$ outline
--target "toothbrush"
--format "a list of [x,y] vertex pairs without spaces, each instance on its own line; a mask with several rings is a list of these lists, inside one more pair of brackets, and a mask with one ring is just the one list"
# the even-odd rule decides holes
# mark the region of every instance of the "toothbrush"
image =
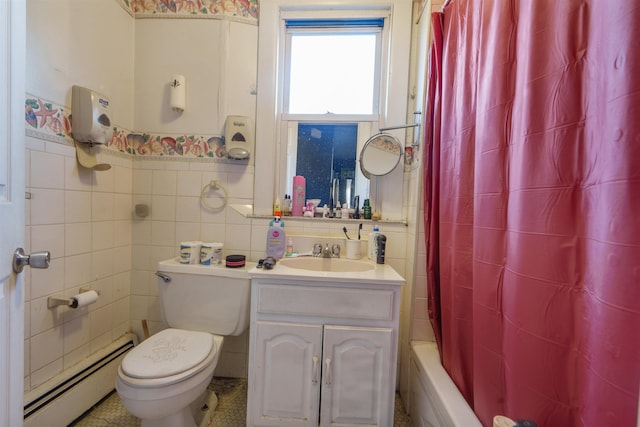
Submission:
[[361,238],[361,232],[363,225],[364,224],[360,223],[358,229],[358,240],[362,239]]
[[343,226],[343,231],[348,240],[350,240],[351,239],[347,232],[347,230],[346,225],[344,228]]

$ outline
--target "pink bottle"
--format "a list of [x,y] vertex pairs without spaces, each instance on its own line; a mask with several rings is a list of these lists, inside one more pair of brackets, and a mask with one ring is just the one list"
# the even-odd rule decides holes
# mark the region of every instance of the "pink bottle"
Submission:
[[304,176],[294,176],[293,181],[292,201],[291,216],[303,216],[303,213],[305,205],[305,198],[306,182]]

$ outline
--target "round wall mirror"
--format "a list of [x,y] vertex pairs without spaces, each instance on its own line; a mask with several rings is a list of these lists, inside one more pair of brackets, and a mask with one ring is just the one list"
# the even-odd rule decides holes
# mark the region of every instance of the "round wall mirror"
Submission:
[[369,138],[366,142],[360,154],[360,167],[363,174],[369,179],[371,175],[380,176],[388,174],[396,167],[400,160],[402,153],[402,147],[397,138],[389,134],[379,133]]

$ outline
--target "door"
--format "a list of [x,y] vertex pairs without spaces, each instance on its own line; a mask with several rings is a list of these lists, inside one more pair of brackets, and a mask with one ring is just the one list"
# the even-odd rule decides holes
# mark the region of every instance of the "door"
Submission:
[[323,355],[323,369],[320,426],[342,426],[363,424],[370,426],[393,426],[394,389],[396,385],[392,382],[394,366],[391,366],[394,337],[392,328],[369,328],[326,325],[324,330]]
[[256,396],[252,401],[251,416],[254,426],[318,426],[318,406],[321,370],[322,325],[316,325],[284,323],[258,321],[256,325],[255,353],[253,370]]
[[24,132],[24,112],[25,90],[24,82],[25,62],[25,0],[1,0],[0,5],[0,85],[0,270],[0,426],[22,426],[23,370],[23,317],[24,301],[22,277],[13,273],[12,266],[13,251],[23,246],[24,234]]

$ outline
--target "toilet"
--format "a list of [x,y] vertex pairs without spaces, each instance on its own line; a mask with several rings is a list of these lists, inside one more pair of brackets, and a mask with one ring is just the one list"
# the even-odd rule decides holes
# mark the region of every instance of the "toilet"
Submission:
[[[225,336],[241,335],[249,326],[250,280],[248,272],[256,263],[249,263],[243,268],[181,264],[175,259],[158,262],[157,270],[159,293],[164,319],[169,328],[156,333],[132,349],[124,358],[118,370],[116,382],[116,389],[123,404],[130,413],[142,420],[142,427],[169,427],[196,426],[196,419],[202,418],[201,407],[207,405],[206,417],[210,417],[217,402],[215,395],[206,388],[210,383],[220,355]],[[206,425],[209,421],[201,420],[200,424]]]

